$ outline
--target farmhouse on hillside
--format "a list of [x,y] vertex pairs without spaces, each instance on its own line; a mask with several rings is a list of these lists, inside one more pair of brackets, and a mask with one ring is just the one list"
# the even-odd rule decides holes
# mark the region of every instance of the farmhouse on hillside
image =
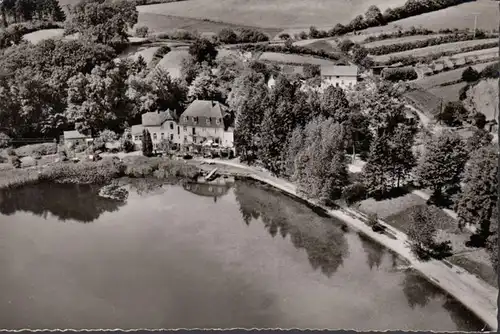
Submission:
[[346,88],[353,88],[357,84],[358,80],[358,70],[357,66],[350,65],[336,66],[327,65],[322,65],[321,70],[322,88],[326,88],[331,85],[345,89]]
[[180,117],[178,123],[174,118],[171,111],[149,112],[142,115],[142,123],[137,125],[133,125],[131,131],[133,141],[137,148],[142,146],[142,134],[144,129],[148,130],[151,135],[154,150],[156,150],[162,140],[167,140],[175,144],[182,146],[187,147],[197,144],[201,145],[209,143],[217,144],[222,147],[233,149],[233,129],[225,125],[224,121],[228,108],[219,102],[203,100],[194,100],[188,107]]
[[63,139],[65,147],[69,150],[75,147],[76,146],[85,146],[89,143],[93,141],[92,137],[88,135],[83,134],[76,130],[71,130],[73,131],[64,131],[63,134]]

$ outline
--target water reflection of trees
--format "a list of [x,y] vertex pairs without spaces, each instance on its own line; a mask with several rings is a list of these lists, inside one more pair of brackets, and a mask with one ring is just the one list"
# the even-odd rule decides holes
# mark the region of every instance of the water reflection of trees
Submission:
[[[348,244],[340,225],[334,224],[329,217],[321,217],[312,212],[308,208],[287,196],[252,183],[242,182],[237,182],[234,186],[235,195],[240,207],[240,211],[246,224],[249,225],[252,219],[261,219],[267,231],[274,237],[279,233],[284,238],[289,234],[293,245],[297,248],[306,250],[310,264],[315,269],[321,269],[322,273],[329,277],[333,275],[343,263],[343,259],[348,254]],[[311,225],[309,221],[305,223],[304,219],[314,219],[316,224]]]
[[209,197],[213,197],[215,202],[217,198],[225,196],[228,192],[231,186],[223,185],[203,184],[192,182],[183,182],[183,189],[194,194],[201,196]]
[[364,235],[360,234],[359,235],[362,247],[365,252],[367,256],[367,264],[371,271],[374,267],[379,268],[382,262],[386,249],[381,245],[377,243],[367,239]]
[[4,189],[0,190],[0,213],[6,215],[11,215],[19,211],[30,212],[39,216],[46,217],[48,213],[52,214],[62,221],[69,220],[75,220],[84,223],[92,222],[105,212],[110,212],[117,211],[124,202],[98,196],[100,186],[94,185],[55,184],[47,184],[29,185],[13,189]]

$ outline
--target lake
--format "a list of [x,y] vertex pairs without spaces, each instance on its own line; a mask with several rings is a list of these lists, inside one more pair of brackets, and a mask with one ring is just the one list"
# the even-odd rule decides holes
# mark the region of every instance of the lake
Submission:
[[456,301],[414,272],[405,268],[405,263],[394,254],[336,221],[281,193],[253,182],[238,181],[231,187],[211,187],[200,185],[162,185],[156,182],[136,180],[127,185],[129,196],[125,202],[98,197],[99,186],[82,185],[40,184],[0,192],[0,328],[10,329],[99,328],[300,328],[382,330],[391,329],[413,330],[480,331],[485,325]]

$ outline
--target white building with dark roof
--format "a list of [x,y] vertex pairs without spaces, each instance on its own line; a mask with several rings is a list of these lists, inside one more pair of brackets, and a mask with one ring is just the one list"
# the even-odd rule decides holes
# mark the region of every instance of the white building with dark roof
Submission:
[[173,143],[176,134],[177,126],[171,111],[167,110],[168,111],[153,112],[149,112],[142,114],[142,120],[141,124],[133,125],[131,129],[132,138],[135,145],[140,147],[142,144],[142,135],[144,128],[150,132],[153,144],[153,148],[156,149],[158,145],[163,139],[172,141]]
[[321,73],[322,83],[321,88],[324,89],[331,85],[345,89],[348,88],[353,88],[357,84],[358,80],[358,66],[348,65],[338,66],[322,65],[321,68]]
[[200,100],[194,100],[188,107],[181,116],[179,122],[180,131],[181,136],[180,140],[180,144],[202,144],[207,141],[211,141],[222,146],[229,147],[233,147],[233,131],[229,128],[225,128],[224,119],[228,111],[228,107],[216,101]]
[[93,140],[91,136],[83,134],[76,130],[71,130],[73,131],[64,131],[63,134],[64,145],[65,145],[67,149],[71,149],[75,146],[79,145],[81,146],[85,146],[92,142]]

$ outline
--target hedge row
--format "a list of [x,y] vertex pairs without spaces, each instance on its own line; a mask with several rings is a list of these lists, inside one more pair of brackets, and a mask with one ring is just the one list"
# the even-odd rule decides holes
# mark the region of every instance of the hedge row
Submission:
[[454,54],[469,52],[479,50],[487,49],[497,47],[499,44],[498,40],[497,42],[493,42],[462,48],[456,51],[451,51],[439,52],[431,55],[420,57],[416,57],[411,55],[407,56],[396,56],[390,57],[388,61],[382,63],[386,65],[390,65],[401,62],[402,64],[407,66],[416,64],[420,62],[427,63],[431,62],[438,59],[442,57],[456,55]]
[[50,29],[63,28],[62,24],[57,22],[47,21],[31,21],[27,22],[19,23],[9,25],[8,27],[0,31],[0,49],[3,49],[9,47],[14,44],[19,44],[22,40],[24,35],[39,30]]
[[382,77],[383,79],[396,82],[401,81],[405,81],[414,80],[418,78],[418,76],[414,68],[412,67],[408,67],[406,68],[387,68],[382,71]]
[[405,37],[419,35],[431,35],[436,33],[432,30],[421,28],[411,27],[409,30],[403,31],[400,30],[396,32],[390,33],[384,33],[377,35],[367,37],[363,42],[363,43],[367,43],[384,40]]
[[249,44],[237,46],[237,48],[243,51],[266,52],[273,52],[295,54],[303,54],[316,56],[326,58],[333,60],[339,60],[340,58],[338,54],[334,53],[330,53],[323,50],[313,50],[306,47],[292,45],[292,46],[273,45],[265,44],[253,45]]
[[244,28],[239,29],[235,31],[235,30],[228,28],[224,28],[219,32],[217,36],[220,42],[227,44],[252,43],[264,42],[269,41],[269,36],[268,36],[260,31],[254,29]]
[[410,42],[394,44],[378,46],[376,47],[368,48],[369,55],[382,55],[399,52],[422,48],[449,43],[465,41],[477,39],[485,39],[494,37],[495,36],[484,34],[474,36],[473,34],[468,33],[464,34],[456,34],[437,37],[421,40]]

